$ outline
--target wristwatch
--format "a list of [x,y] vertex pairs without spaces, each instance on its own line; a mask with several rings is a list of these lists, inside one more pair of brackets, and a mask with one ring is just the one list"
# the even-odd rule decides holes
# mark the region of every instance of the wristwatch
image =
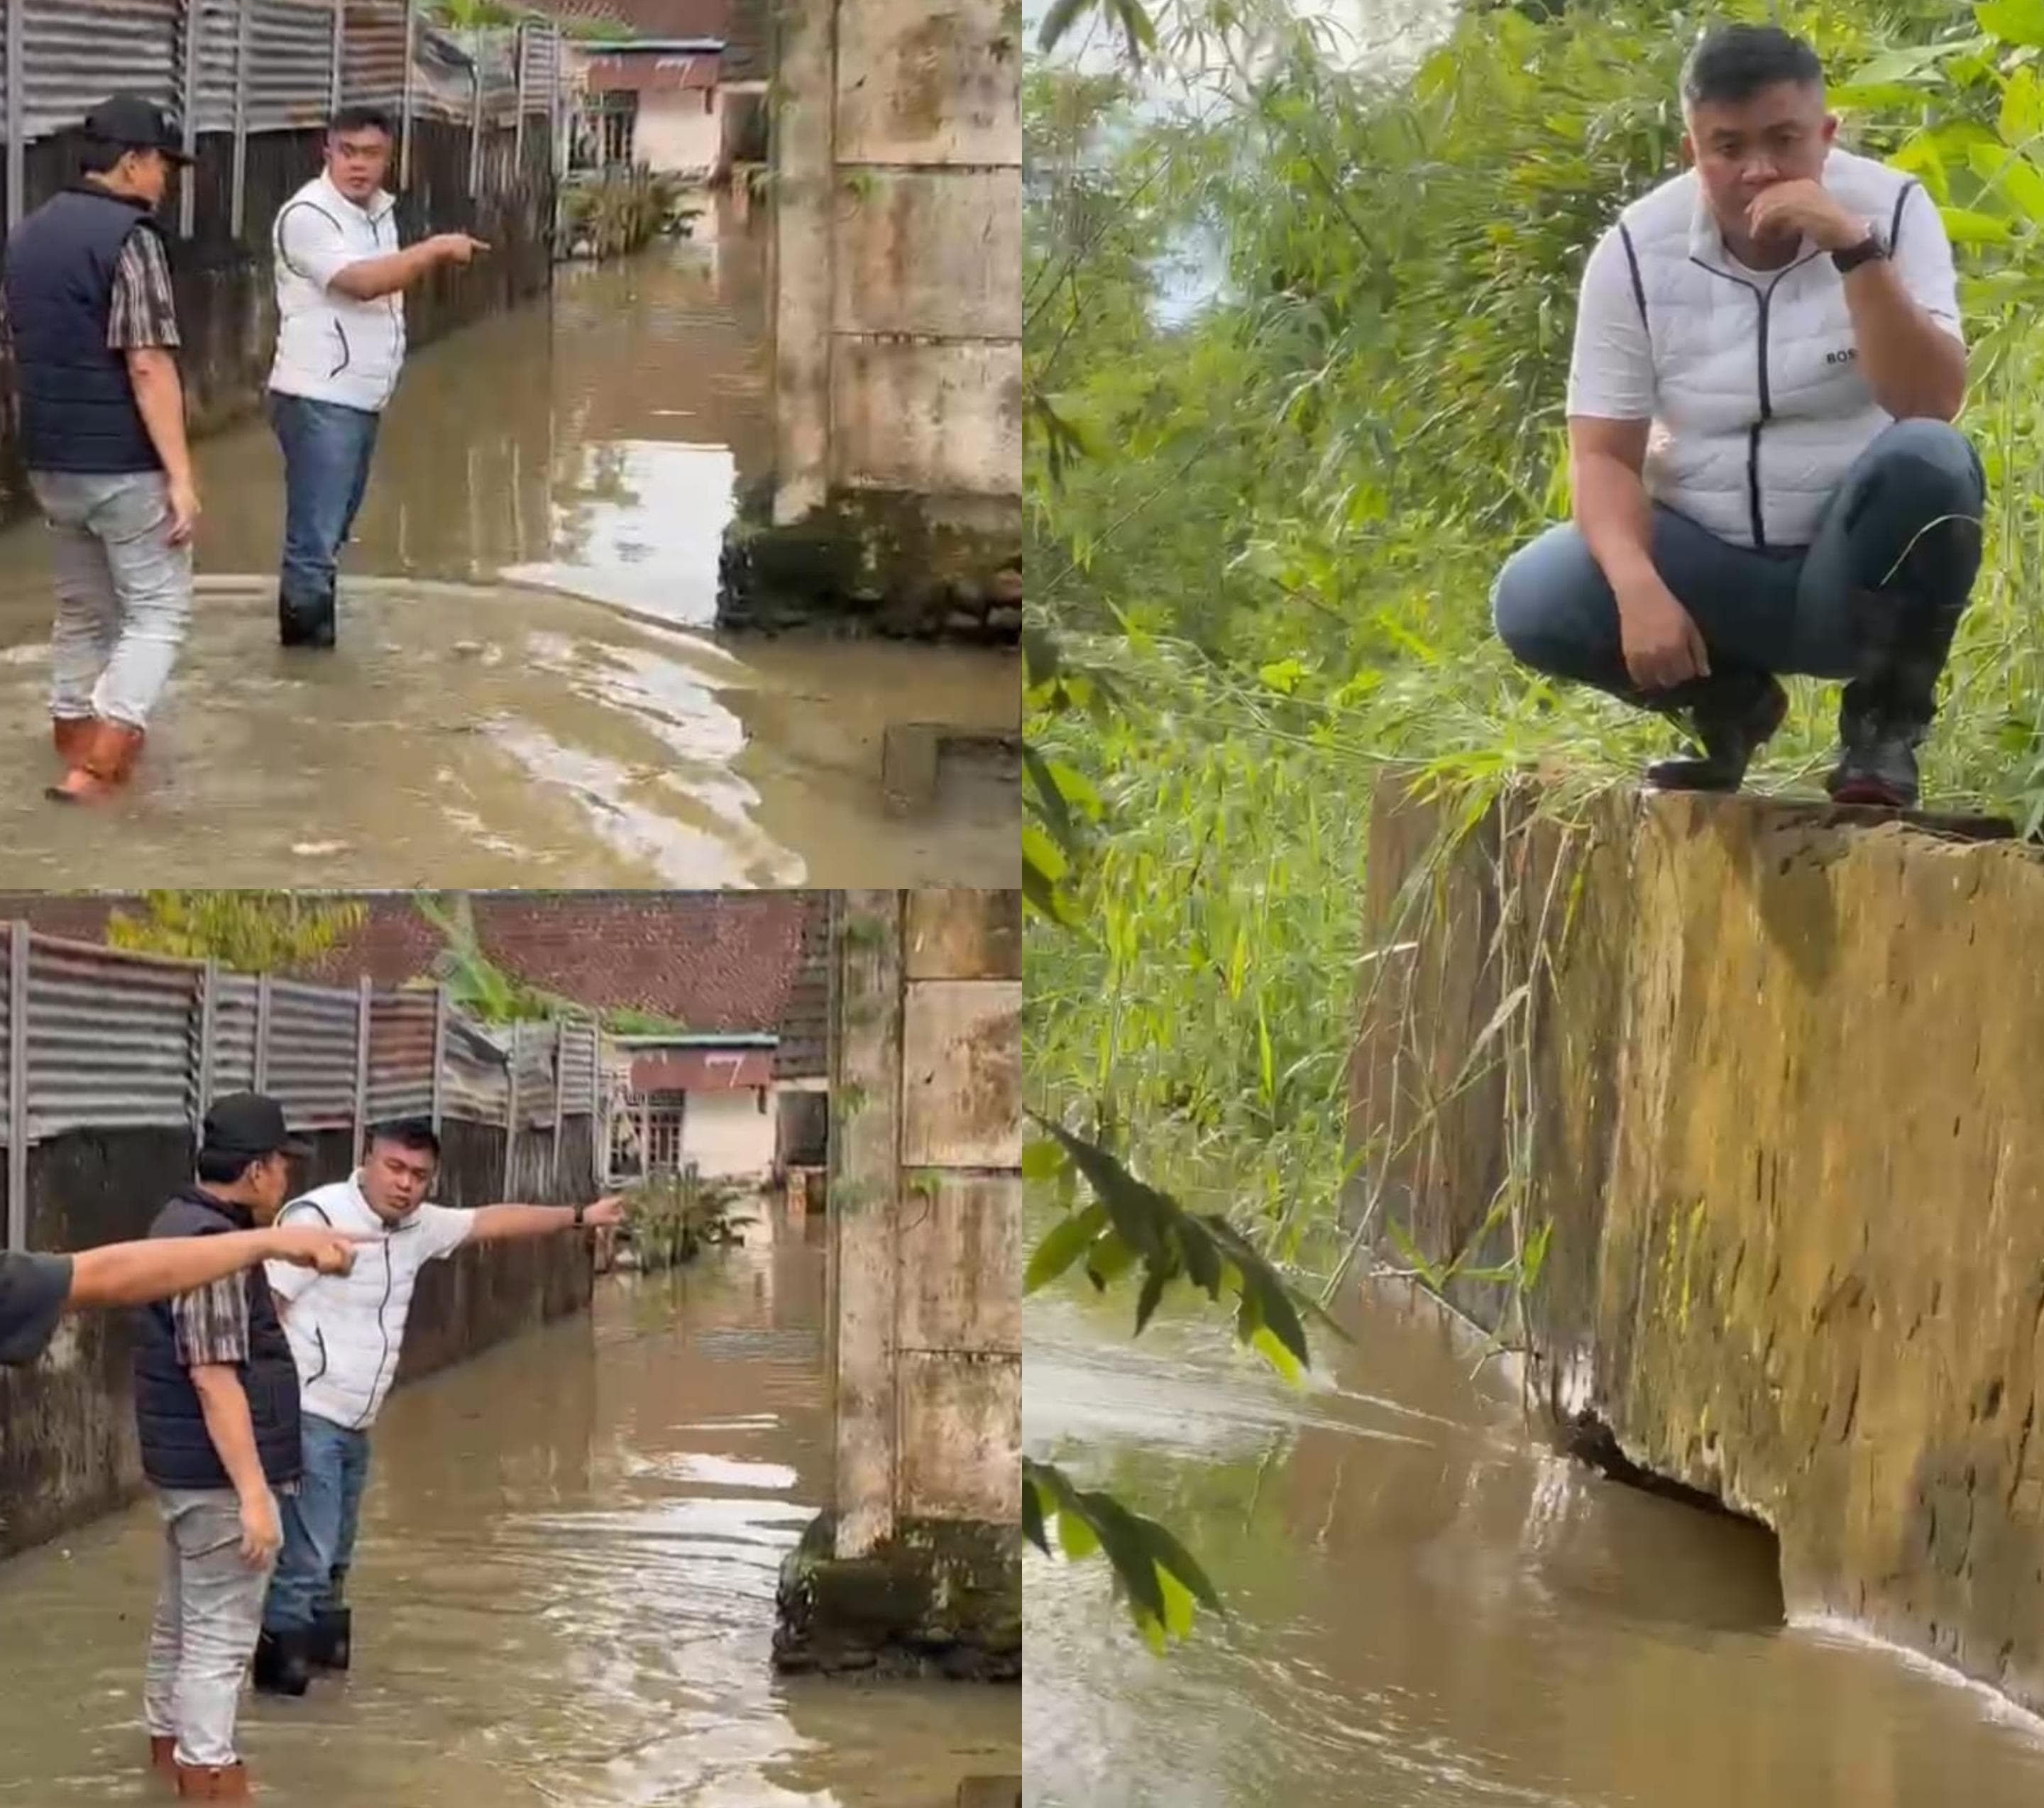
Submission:
[[573,1227],[579,1230],[584,1226],[585,1213],[586,1209],[586,1203],[578,1202],[574,1207]]
[[1852,246],[1831,254],[1833,263],[1841,274],[1848,274],[1865,263],[1885,259],[1888,255],[1888,248],[1878,230],[1869,228],[1865,237]]

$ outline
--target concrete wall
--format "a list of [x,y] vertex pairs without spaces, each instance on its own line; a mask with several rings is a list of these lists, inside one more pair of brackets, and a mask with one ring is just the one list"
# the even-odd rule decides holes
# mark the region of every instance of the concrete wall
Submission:
[[1020,1675],[1020,894],[1012,891],[847,892],[842,904],[828,1201],[831,1262],[827,1316],[836,1410],[834,1503],[783,1572],[777,1657],[786,1668],[927,1668],[951,1675],[1009,1679]]
[[[252,134],[247,141],[245,225],[240,240],[225,235],[232,163],[231,136],[202,135],[199,163],[186,178],[200,186],[198,236],[175,243],[171,251],[185,348],[181,360],[193,430],[204,433],[245,415],[261,403],[275,341],[275,303],[268,246],[273,217],[290,194],[319,171],[321,134],[313,132]],[[510,171],[512,135],[507,129],[486,149],[486,167],[505,170],[498,194],[470,197],[467,129],[441,121],[415,122],[413,171],[399,198],[400,225],[406,243],[440,230],[471,229],[492,244],[492,255],[467,272],[442,271],[406,297],[408,333],[414,347],[546,290],[551,278],[552,179],[546,133],[528,133],[521,171]],[[0,363],[0,388],[10,401],[0,448],[0,519],[18,517],[32,508],[12,439],[12,363]],[[30,148],[30,200],[46,198],[69,178],[71,148],[53,140]],[[163,210],[175,222],[175,199]]]
[[715,102],[715,90],[648,91],[640,96],[634,140],[635,159],[656,171],[709,177],[721,167],[724,153],[721,110],[705,108],[705,102]]
[[[129,1314],[117,1311],[68,1317],[50,1350],[32,1368],[0,1370],[0,1556],[9,1555],[121,1505],[143,1487],[133,1424]],[[407,1380],[473,1353],[530,1326],[588,1305],[592,1286],[590,1257],[582,1239],[567,1235],[532,1243],[467,1249],[425,1271],[414,1299],[399,1379]],[[67,1134],[35,1146],[29,1153],[30,1246],[69,1250],[144,1235],[159,1208],[190,1174],[190,1139],[183,1131],[154,1130]],[[503,1131],[483,1126],[449,1122],[440,1199],[450,1204],[477,1204],[502,1197]],[[306,1186],[345,1176],[353,1161],[350,1134],[322,1133],[302,1179]],[[577,1196],[572,1180],[562,1196]]]
[[732,1092],[697,1092],[688,1094],[682,1119],[682,1145],[683,1162],[694,1161],[705,1177],[761,1177],[770,1171],[775,1160],[776,1118],[769,1097],[766,1110],[762,1108],[763,1089],[753,1088]]
[[809,586],[817,614],[864,615],[884,631],[1012,638],[1019,630],[1019,578],[1022,413],[1020,27],[1019,10],[1001,0],[839,0],[782,10],[774,156],[775,469],[770,501],[770,522],[815,553],[826,539],[845,555],[842,566],[778,560],[772,537],[727,584],[727,613],[764,612],[774,594]]
[[[1673,797],[1606,799],[1571,831],[1513,805],[1484,820],[1430,883],[1400,898],[1443,827],[1435,808],[1386,797],[1372,827],[1368,935],[1381,957],[1354,1058],[1353,1123],[1381,1203],[1434,1257],[1471,1242],[1496,1198],[1554,1239],[1524,1311],[1538,1396],[1585,1451],[1699,1491],[1775,1530],[1789,1610],[1843,1616],[2044,1710],[2044,1460],[2032,1435],[2044,1379],[2044,1115],[2037,1101],[2034,1025],[2044,1021],[2044,865],[2033,850],[1855,820],[1819,807]],[[1460,1283],[1454,1296],[1483,1322],[1520,1333],[1509,1290]],[[1479,1262],[1510,1254],[1508,1224],[1472,1252]]]

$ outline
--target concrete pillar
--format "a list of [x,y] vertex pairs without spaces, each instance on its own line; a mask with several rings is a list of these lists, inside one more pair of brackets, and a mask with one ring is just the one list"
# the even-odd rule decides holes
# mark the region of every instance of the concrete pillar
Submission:
[[776,22],[780,102],[774,122],[774,350],[776,464],[771,519],[778,526],[799,520],[824,501],[828,482],[831,359],[830,309],[833,277],[832,227],[836,0],[780,0]]
[[991,1680],[1019,1678],[1020,1663],[1020,901],[1018,892],[845,892],[837,927],[829,1199],[831,1362],[836,1403],[834,1500],[783,1566],[774,1656],[782,1670],[946,1675]]

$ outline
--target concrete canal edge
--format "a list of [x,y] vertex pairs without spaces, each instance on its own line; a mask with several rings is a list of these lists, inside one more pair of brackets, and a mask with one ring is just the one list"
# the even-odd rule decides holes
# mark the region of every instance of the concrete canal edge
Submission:
[[1393,778],[1381,785],[1369,845],[1364,992],[1350,1077],[1350,1129],[1362,1176],[1346,1207],[1350,1224],[1401,1224],[1429,1261],[1486,1269],[1551,1237],[1531,1287],[1451,1278],[1451,1302],[1527,1352],[1531,1392],[1568,1441],[1700,1493],[1773,1530],[1790,1614],[1842,1618],[2044,1712],[2044,1444],[2034,1436],[2044,1355],[2044,1114],[2035,1080],[2044,1008],[2044,860],[1980,825],[1869,821],[1813,802],[1610,793],[1566,827],[1531,790],[1508,795],[1451,843],[1455,806],[1424,800]]
[[839,1557],[836,1515],[826,1513],[813,1521],[782,1566],[778,1593],[778,1622],[774,1639],[774,1664],[783,1673],[871,1674],[884,1676],[939,1676],[962,1681],[1016,1681],[1021,1676],[1020,1575],[1021,1540],[1018,1527],[935,1520],[900,1522],[893,1534],[859,1557]]

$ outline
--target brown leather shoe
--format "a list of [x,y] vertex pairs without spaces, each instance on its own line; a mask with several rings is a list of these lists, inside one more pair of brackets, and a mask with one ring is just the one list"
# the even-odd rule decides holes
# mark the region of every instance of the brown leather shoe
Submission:
[[175,1782],[176,1769],[175,1752],[176,1741],[175,1736],[152,1734],[150,1737],[150,1768],[152,1772],[162,1777],[167,1781]]
[[181,1798],[216,1802],[240,1802],[252,1798],[245,1765],[240,1762],[222,1767],[190,1766],[178,1761],[175,1765],[179,1795]]
[[75,766],[85,752],[95,726],[94,718],[88,717],[56,717],[52,718],[52,742],[56,754],[68,767]]
[[47,789],[45,795],[52,800],[70,803],[95,802],[106,797],[126,783],[144,742],[144,731],[117,723],[96,720],[90,724],[90,739],[63,781]]

